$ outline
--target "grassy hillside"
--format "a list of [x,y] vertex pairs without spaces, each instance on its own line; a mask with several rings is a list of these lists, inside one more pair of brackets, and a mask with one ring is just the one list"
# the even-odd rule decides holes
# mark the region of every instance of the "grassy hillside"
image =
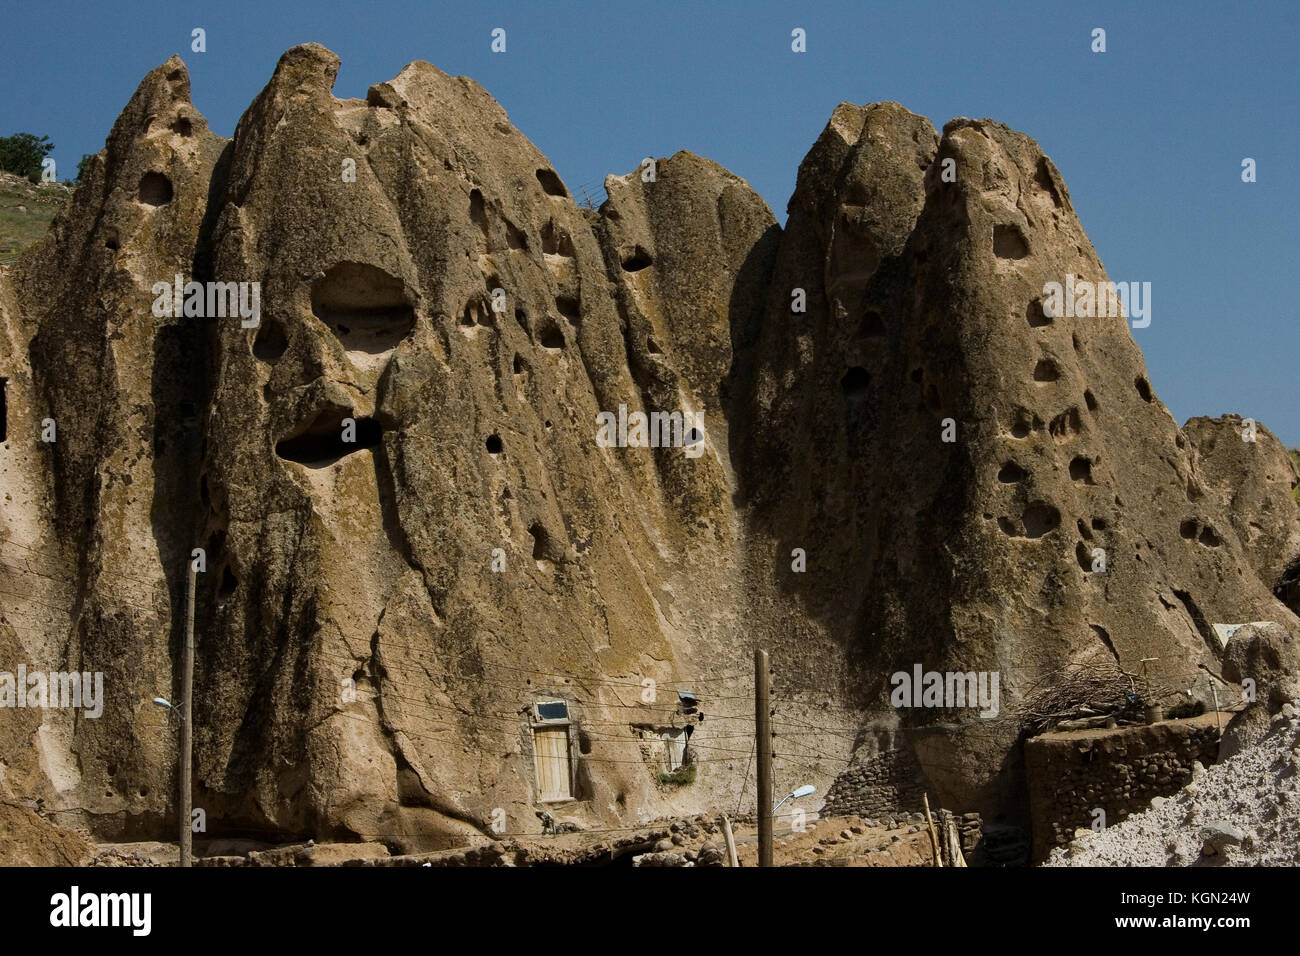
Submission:
[[72,194],[72,187],[57,183],[33,184],[24,179],[0,172],[0,264],[14,263],[20,254],[44,236],[57,212]]

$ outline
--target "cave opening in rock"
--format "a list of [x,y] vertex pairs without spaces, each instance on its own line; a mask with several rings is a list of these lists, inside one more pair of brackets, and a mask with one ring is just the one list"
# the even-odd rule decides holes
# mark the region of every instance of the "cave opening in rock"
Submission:
[[503,449],[503,442],[499,435],[494,434],[487,437],[486,442],[486,447],[489,454],[494,455],[498,455],[502,453]]
[[313,314],[335,332],[346,350],[377,354],[392,350],[411,333],[415,320],[413,304],[402,280],[376,267],[356,262],[340,262],[311,284],[311,305]]
[[548,553],[549,537],[543,525],[539,522],[535,522],[529,528],[529,533],[533,540],[532,557],[537,561],[543,561],[548,559]]
[[156,207],[164,205],[170,202],[174,195],[172,183],[168,177],[161,172],[151,171],[144,174],[139,185],[139,198],[142,203]]
[[1284,569],[1273,588],[1274,595],[1294,612],[1300,613],[1300,556],[1290,562]]
[[1047,158],[1044,156],[1039,158],[1033,182],[1041,189],[1049,194],[1054,204],[1058,208],[1063,205],[1049,171]]
[[564,337],[557,324],[554,320],[548,317],[540,330],[539,342],[543,348],[554,350],[564,349],[565,345]]
[[507,243],[509,249],[523,250],[527,249],[528,244],[526,234],[519,229],[512,223],[506,219]]
[[579,301],[575,298],[564,296],[560,296],[556,298],[556,305],[559,312],[572,323],[576,325],[581,321],[581,313]]
[[1060,511],[1055,507],[1047,502],[1031,502],[1023,513],[1022,520],[1025,530],[1025,536],[1032,539],[1039,538],[1056,529],[1060,523]]
[[552,169],[537,169],[536,176],[544,191],[548,195],[567,198],[568,193],[558,175]]
[[1026,311],[1026,318],[1030,327],[1036,328],[1043,327],[1052,323],[1052,318],[1046,315],[1041,299],[1034,299],[1028,303]]
[[548,220],[541,230],[542,248],[544,255],[553,255],[568,258],[574,258],[574,249],[571,238],[565,229],[559,226],[552,220]]
[[1049,425],[1049,433],[1058,441],[1063,441],[1082,430],[1082,420],[1077,408],[1073,406],[1054,418]]
[[1000,224],[993,227],[993,248],[996,256],[1005,259],[1022,259],[1029,255],[1028,245],[1023,233],[1017,226]]
[[306,426],[293,435],[278,442],[275,451],[278,457],[312,468],[322,468],[331,466],[349,454],[378,446],[382,439],[382,428],[373,418],[365,417],[353,419],[347,410],[332,408],[321,412]]
[[483,195],[479,189],[473,189],[470,195],[470,208],[469,212],[471,220],[479,229],[485,240],[490,238],[490,232]]
[[7,399],[6,395],[8,379],[5,377],[0,377],[0,444],[7,440]]
[[256,358],[269,364],[273,364],[281,358],[287,349],[288,343],[283,326],[276,320],[268,318],[263,318],[255,338],[253,348],[253,353]]
[[860,399],[865,396],[870,380],[870,376],[866,369],[860,366],[856,366],[848,369],[841,380],[841,387],[845,395],[851,399]]
[[1086,572],[1091,573],[1093,569],[1093,560],[1092,551],[1085,542],[1079,542],[1076,546],[1076,560],[1082,570]]
[[621,265],[623,270],[629,272],[637,272],[648,268],[652,263],[652,258],[648,252],[639,245],[635,245],[631,252],[627,253],[622,259]]

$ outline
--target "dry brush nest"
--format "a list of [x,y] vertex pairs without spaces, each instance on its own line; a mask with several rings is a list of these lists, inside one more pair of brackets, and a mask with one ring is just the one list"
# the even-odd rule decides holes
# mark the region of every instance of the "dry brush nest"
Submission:
[[1015,713],[1031,736],[1050,731],[1061,721],[1095,719],[1100,723],[1107,720],[1136,719],[1153,695],[1151,686],[1143,677],[1125,672],[1115,661],[1100,660],[1093,662],[1067,664],[1063,671],[1041,680],[1025,697]]

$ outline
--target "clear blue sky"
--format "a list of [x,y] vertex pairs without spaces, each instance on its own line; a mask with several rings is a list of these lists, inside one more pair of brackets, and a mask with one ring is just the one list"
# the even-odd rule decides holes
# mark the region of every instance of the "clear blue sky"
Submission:
[[[747,179],[783,222],[798,165],[837,103],[896,100],[940,126],[953,116],[993,117],[1035,137],[1064,173],[1077,210],[1112,279],[1153,282],[1153,324],[1136,332],[1158,393],[1179,419],[1234,411],[1256,417],[1291,445],[1300,445],[1300,306],[1290,284],[1300,272],[1300,3],[1029,2],[931,3],[624,2],[350,3],[74,3],[7,3],[0,40],[0,136],[23,130],[52,137],[61,176],[71,175],[81,154],[100,150],[111,125],[144,74],[175,52],[190,66],[194,102],[217,132],[227,137],[285,49],[302,41],[320,41],[343,58],[335,95],[357,97],[416,58],[476,79],[504,105],[514,123],[542,149],[571,188],[631,170],[641,158],[690,148]],[[1249,155],[1258,163],[1258,183],[1242,184],[1239,163]],[[490,30],[507,30],[507,53],[490,53]],[[1090,31],[1106,28],[1108,52],[1090,52]],[[807,54],[789,50],[793,27],[807,30]],[[207,53],[190,52],[190,30],[207,30]]]

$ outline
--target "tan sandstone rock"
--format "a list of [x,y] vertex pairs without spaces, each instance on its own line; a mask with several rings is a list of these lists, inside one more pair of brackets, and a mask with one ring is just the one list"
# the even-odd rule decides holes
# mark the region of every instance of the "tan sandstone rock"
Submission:
[[[1187,440],[1155,396],[1125,319],[1047,319],[1039,305],[1045,281],[1105,277],[1056,168],[1031,139],[988,120],[953,120],[942,133],[896,104],[841,105],[803,163],[784,230],[744,180],[687,151],[609,179],[600,211],[578,207],[554,169],[479,85],[417,61],[357,101],[332,96],[338,57],[313,43],[288,51],[227,142],[214,135],[190,102],[186,69],[175,57],[146,77],[46,241],[0,278],[0,372],[10,379],[0,543],[3,659],[105,673],[103,716],[51,710],[0,713],[0,758],[13,789],[80,818],[103,839],[153,838],[174,827],[176,725],[150,698],[176,699],[187,560],[199,547],[194,792],[213,836],[369,841],[401,854],[477,844],[543,827],[621,826],[733,804],[749,782],[752,648],[770,648],[777,676],[778,782],[829,784],[842,760],[893,747],[914,750],[945,804],[1018,813],[1017,702],[1075,662],[1156,658],[1155,678],[1219,663],[1209,622],[1268,619],[1299,626],[1258,577],[1255,538],[1244,544],[1219,492],[1202,484]],[[1001,674],[1000,717],[889,706],[889,675],[914,666]],[[698,447],[603,447],[597,417],[621,409],[703,415]],[[182,281],[259,284],[258,318],[155,315],[156,285]],[[539,804],[532,705],[568,703],[572,801]],[[662,782],[664,740],[691,722],[698,771],[692,782]],[[57,441],[38,440],[44,419],[57,421]],[[696,714],[678,705],[678,689],[698,697]]]

